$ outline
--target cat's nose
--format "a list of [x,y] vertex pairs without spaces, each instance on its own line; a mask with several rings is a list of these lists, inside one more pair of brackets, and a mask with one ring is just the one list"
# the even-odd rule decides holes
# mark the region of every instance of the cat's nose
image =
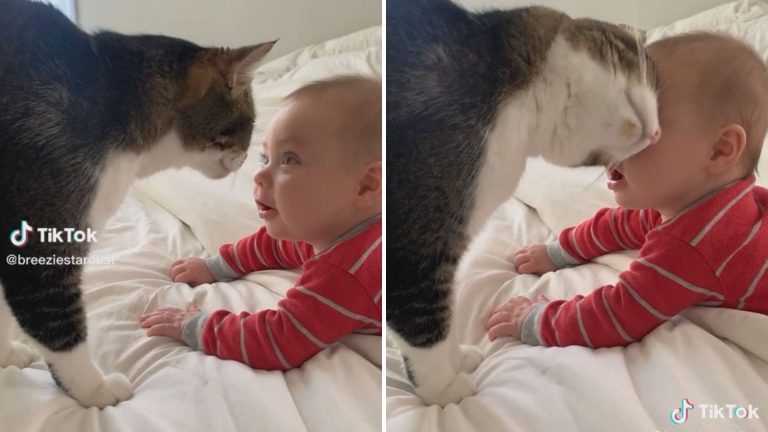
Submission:
[[247,156],[247,152],[240,153],[232,153],[228,154],[223,157],[222,162],[225,168],[231,172],[233,172],[240,168],[243,164]]

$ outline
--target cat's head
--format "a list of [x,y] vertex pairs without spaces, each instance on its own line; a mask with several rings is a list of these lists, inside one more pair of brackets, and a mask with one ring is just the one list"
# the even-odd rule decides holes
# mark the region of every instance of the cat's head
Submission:
[[564,22],[551,48],[543,72],[545,79],[542,88],[548,103],[552,103],[558,108],[550,114],[550,127],[539,138],[549,143],[549,147],[542,155],[553,162],[567,166],[592,165],[606,165],[626,159],[658,140],[659,126],[655,74],[652,62],[647,57],[643,48],[644,35],[618,26],[590,19],[575,19]]
[[175,129],[185,150],[190,154],[189,165],[211,178],[223,178],[240,167],[246,158],[255,119],[255,111],[250,89],[252,74],[257,64],[270,50],[276,41],[235,49],[206,49],[199,54],[188,68],[177,98]]

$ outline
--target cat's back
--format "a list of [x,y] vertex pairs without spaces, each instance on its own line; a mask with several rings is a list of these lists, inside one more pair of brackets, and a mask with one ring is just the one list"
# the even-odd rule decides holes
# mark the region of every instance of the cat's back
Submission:
[[12,79],[21,78],[10,74],[25,72],[32,74],[27,79],[43,78],[38,74],[75,69],[82,69],[95,66],[96,56],[90,44],[90,37],[79,29],[61,13],[51,5],[21,0],[0,0],[0,6],[4,12],[0,16],[0,81],[6,86],[13,84]]

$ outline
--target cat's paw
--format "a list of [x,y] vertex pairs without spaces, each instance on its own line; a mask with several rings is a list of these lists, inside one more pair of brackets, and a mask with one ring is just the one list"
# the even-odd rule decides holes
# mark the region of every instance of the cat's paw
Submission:
[[472,377],[466,373],[460,373],[456,375],[447,388],[440,393],[424,400],[429,403],[444,406],[454,403],[458,403],[465,398],[475,395],[477,391],[476,385]]
[[91,391],[86,394],[74,394],[74,392],[70,395],[85,407],[97,407],[101,409],[107,406],[113,406],[122,401],[129,399],[133,395],[132,386],[126,377],[120,374],[112,373],[114,374],[107,375],[96,389]]
[[472,345],[460,345],[460,349],[462,353],[462,362],[459,370],[460,372],[469,373],[473,372],[479,365],[482,361],[484,357],[482,351],[479,347]]
[[21,369],[30,365],[37,356],[37,353],[30,347],[19,342],[9,341],[10,343],[7,347],[0,352],[0,367],[4,368],[6,367],[15,366]]

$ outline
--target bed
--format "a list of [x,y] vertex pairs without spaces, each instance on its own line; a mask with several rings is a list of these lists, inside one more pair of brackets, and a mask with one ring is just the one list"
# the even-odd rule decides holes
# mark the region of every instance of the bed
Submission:
[[[386,360],[386,414],[388,431],[638,431],[768,431],[768,316],[735,310],[694,307],[654,330],[645,339],[626,348],[589,349],[582,347],[548,348],[528,346],[508,337],[489,342],[482,328],[491,309],[518,294],[534,298],[540,293],[554,299],[588,293],[604,283],[616,283],[618,272],[627,269],[634,253],[627,252],[605,256],[589,264],[539,276],[517,274],[507,257],[526,243],[552,241],[558,232],[591,216],[600,207],[615,205],[600,168],[564,169],[532,158],[514,196],[500,207],[474,241],[460,268],[455,312],[461,343],[480,346],[485,358],[472,375],[478,389],[475,395],[445,407],[427,406],[415,395],[403,373],[400,355],[395,347],[388,346]],[[748,42],[768,61],[768,2],[745,0],[729,3],[681,21],[648,31],[649,41],[688,30],[716,30],[728,32]],[[695,406],[684,426],[671,423],[670,414],[686,399]],[[727,405],[758,408],[759,419],[730,419]],[[768,186],[768,151],[763,152],[759,170],[764,175],[757,183]],[[719,404],[723,418],[709,418],[712,410],[701,405]]]
[[[219,245],[255,231],[260,224],[251,196],[252,174],[257,168],[259,152],[253,149],[241,170],[228,179],[214,182],[191,170],[167,171],[134,184],[121,208],[102,231],[92,253],[97,259],[112,259],[115,264],[88,266],[84,273],[83,290],[88,313],[89,337],[94,359],[103,370],[124,373],[134,385],[134,397],[114,407],[85,409],[58,389],[41,359],[24,369],[12,367],[0,369],[0,430],[8,432],[170,431],[372,431],[381,429],[381,337],[352,335],[315,356],[302,367],[284,373],[253,370],[240,363],[216,359],[163,337],[147,338],[138,324],[138,315],[161,305],[183,307],[190,301],[204,309],[256,310],[275,306],[296,278],[297,272],[276,270],[257,273],[233,282],[205,285],[195,288],[170,282],[169,265],[179,257],[204,255],[217,252]],[[306,82],[341,73],[381,74],[381,28],[377,26],[300,50],[261,66],[252,84],[259,115],[251,144],[259,147],[267,122],[285,95]]]

